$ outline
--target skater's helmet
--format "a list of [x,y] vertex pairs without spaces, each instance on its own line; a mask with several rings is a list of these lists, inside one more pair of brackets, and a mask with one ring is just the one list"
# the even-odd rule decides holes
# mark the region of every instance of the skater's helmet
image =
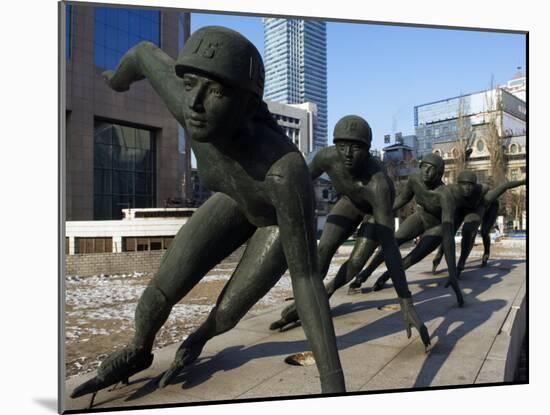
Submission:
[[459,183],[468,183],[477,184],[477,178],[475,174],[475,173],[470,170],[463,170],[458,174],[457,181]]
[[430,153],[425,155],[424,155],[421,160],[420,164],[421,166],[424,162],[425,163],[429,164],[435,167],[437,172],[439,176],[442,176],[444,172],[445,166],[444,161],[441,156],[435,153]]
[[207,26],[195,31],[185,43],[176,62],[175,69],[177,75],[182,78],[185,73],[192,72],[216,79],[231,86],[248,91],[262,98],[263,94],[265,74],[263,62],[260,54],[254,45],[246,38],[236,31],[220,26]]
[[368,123],[362,117],[355,115],[348,115],[341,118],[335,125],[333,135],[333,141],[335,142],[339,140],[350,140],[362,142],[370,147],[372,136],[372,130]]

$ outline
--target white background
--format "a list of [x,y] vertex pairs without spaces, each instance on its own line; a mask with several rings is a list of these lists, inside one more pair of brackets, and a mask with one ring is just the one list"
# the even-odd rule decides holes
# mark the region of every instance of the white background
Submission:
[[[57,3],[53,0],[3,2],[1,17],[1,82],[2,126],[0,130],[2,195],[0,220],[2,224],[1,255],[3,262],[0,290],[1,324],[0,352],[1,386],[0,412],[4,413],[51,414],[55,412],[57,385],[57,161]],[[530,123],[529,164],[530,218],[530,385],[361,396],[357,397],[242,404],[142,411],[138,413],[194,414],[251,414],[259,411],[271,413],[336,413],[344,411],[367,413],[394,413],[400,410],[408,414],[446,413],[450,414],[481,413],[509,414],[547,411],[539,408],[548,397],[548,308],[550,303],[549,278],[545,264],[547,233],[545,209],[548,171],[548,118],[549,109],[548,16],[542,2],[526,1],[463,0],[459,1],[374,1],[364,2],[345,0],[324,3],[312,0],[243,1],[179,0],[130,1],[135,4],[287,14],[320,17],[326,16],[370,20],[526,30],[530,31],[529,55]]]

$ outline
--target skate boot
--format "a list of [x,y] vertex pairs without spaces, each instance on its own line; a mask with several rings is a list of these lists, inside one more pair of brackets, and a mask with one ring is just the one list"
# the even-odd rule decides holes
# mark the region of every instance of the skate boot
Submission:
[[75,388],[71,395],[73,399],[90,393],[94,393],[109,386],[116,384],[120,382],[128,383],[129,377],[151,366],[154,356],[149,351],[143,350],[136,350],[133,346],[128,346],[112,354],[103,361],[98,369],[95,377]]

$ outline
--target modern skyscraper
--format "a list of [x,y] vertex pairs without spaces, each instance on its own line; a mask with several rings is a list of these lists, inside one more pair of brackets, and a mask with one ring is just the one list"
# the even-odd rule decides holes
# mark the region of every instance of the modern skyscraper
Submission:
[[289,104],[299,104],[311,102],[317,105],[317,115],[314,120],[313,151],[327,145],[327,103],[326,22],[311,20],[272,18],[263,18],[264,29],[265,57],[266,79],[264,96],[266,100]]

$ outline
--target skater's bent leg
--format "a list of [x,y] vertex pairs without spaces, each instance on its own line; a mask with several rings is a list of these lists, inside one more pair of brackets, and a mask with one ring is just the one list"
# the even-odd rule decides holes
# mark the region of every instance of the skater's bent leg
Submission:
[[378,240],[373,226],[372,225],[373,220],[372,217],[362,223],[358,232],[358,236],[353,250],[348,261],[346,263],[345,272],[339,273],[335,279],[339,286],[343,285],[349,282],[355,277],[357,276],[356,280],[351,284],[348,292],[351,293],[357,292],[361,285],[358,274],[368,260],[372,255],[378,246]]
[[276,283],[284,273],[287,267],[279,236],[278,226],[270,226],[258,229],[249,241],[246,249],[239,263],[232,276],[223,289],[218,299],[215,307],[211,312],[206,322],[189,337],[194,337],[204,343],[214,336],[221,334],[233,328],[255,303],[263,297]]
[[[403,260],[403,266],[405,270],[409,268],[423,259],[436,249],[440,245],[442,240],[441,235],[441,228],[439,225],[436,230],[433,228],[424,234],[417,245],[415,247]],[[379,277],[376,283],[377,287],[382,287],[390,278],[390,273],[387,271]]]
[[[331,211],[324,227],[318,247],[319,267],[321,280],[325,277],[327,273],[332,259],[339,246],[350,237],[359,224],[362,218],[362,213],[350,202],[348,198],[344,197],[338,201]],[[280,329],[289,324],[298,321],[299,318],[295,303],[293,302],[283,309],[280,319],[271,324],[270,329],[273,330]],[[330,296],[333,292],[333,285],[331,280],[326,286],[327,292]]]
[[482,259],[482,266],[485,266],[490,256],[490,248],[491,244],[490,233],[491,228],[493,227],[496,221],[498,215],[499,205],[499,201],[497,200],[490,204],[485,213],[482,220],[481,230],[481,234],[483,241],[484,251]]
[[[422,219],[419,213],[415,213],[406,219],[395,233],[395,238],[398,245],[399,246],[406,242],[411,240],[422,234],[424,231],[424,227]],[[380,250],[371,261],[365,269],[358,276],[358,283],[364,282],[377,268],[384,260],[383,252]]]
[[362,212],[355,207],[347,197],[343,197],[337,202],[331,210],[322,232],[318,247],[319,267],[320,279],[324,279],[328,271],[332,259],[337,250],[353,233],[362,220],[363,216]]
[[138,348],[151,349],[156,334],[167,318],[172,307],[197,284],[207,272],[241,245],[251,236],[255,229],[242,214],[233,200],[221,193],[217,193],[202,205],[179,231],[163,258],[158,272],[150,282],[139,301],[136,310],[136,331],[133,342],[134,346]]
[[361,270],[365,264],[372,255],[379,245],[374,234],[368,235],[369,230],[366,226],[365,229],[360,229],[354,248],[347,263],[346,272],[343,279],[335,278],[337,285],[340,286],[344,285],[351,281]]
[[173,365],[161,380],[160,385],[164,386],[184,367],[193,362],[200,354],[204,346],[208,340],[233,328],[255,303],[263,297],[276,283],[284,273],[287,267],[279,236],[279,228],[275,226],[269,226],[258,229],[249,241],[246,249],[234,273],[221,292],[215,306],[204,323],[192,333],[187,338],[178,349]]
[[195,285],[205,273],[248,239],[255,229],[240,212],[235,202],[219,192],[203,204],[180,230],[163,258],[159,271],[151,281],[140,298],[136,309],[135,320],[136,331],[132,343],[108,356],[101,364],[97,372],[97,376],[75,389],[71,396],[77,397],[88,393],[92,393],[121,381],[127,381],[129,377],[150,366],[153,360],[151,352],[155,335],[166,320],[173,305]]
[[490,250],[491,244],[490,233],[488,230],[484,232],[483,226],[481,230],[481,235],[483,243],[483,247],[484,249],[482,259],[482,266],[486,265],[490,256]]
[[435,273],[441,261],[444,254],[442,245],[440,246],[437,251],[433,259],[432,264],[432,273],[436,274]]
[[419,262],[425,258],[430,254],[441,244],[442,238],[441,232],[441,228],[439,225],[436,229],[432,229],[427,231],[422,237],[419,242],[415,247],[403,260],[403,264],[405,269],[407,269],[412,266]]
[[476,235],[481,221],[481,216],[477,213],[470,213],[464,218],[464,222],[462,228],[461,252],[457,265],[457,269],[460,273],[464,268],[468,257],[473,247],[475,240]]

